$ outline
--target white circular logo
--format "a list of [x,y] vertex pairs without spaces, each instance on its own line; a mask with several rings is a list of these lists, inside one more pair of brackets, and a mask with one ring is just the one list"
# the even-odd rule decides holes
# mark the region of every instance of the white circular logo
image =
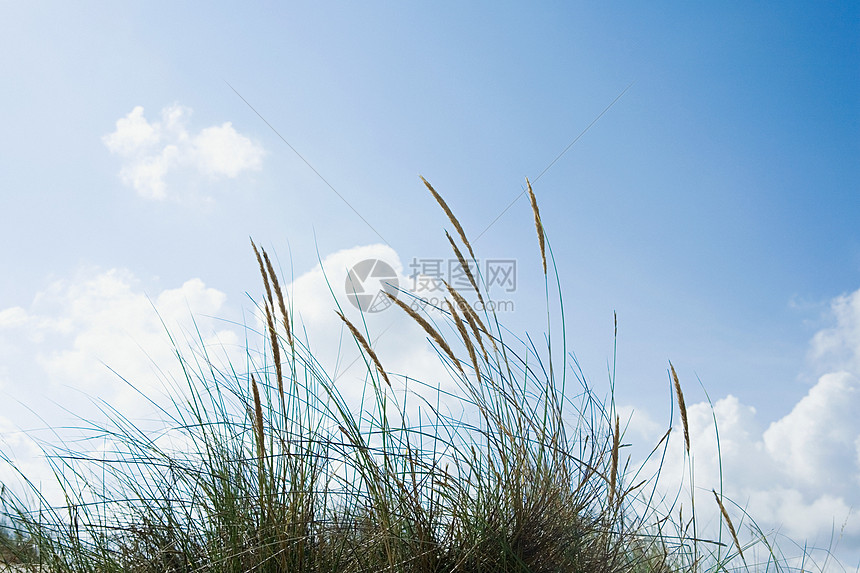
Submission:
[[345,291],[350,302],[357,308],[363,312],[370,313],[380,312],[388,308],[392,303],[390,299],[382,293],[386,292],[396,297],[399,284],[396,272],[390,265],[380,259],[366,259],[357,263],[348,271],[345,281]]

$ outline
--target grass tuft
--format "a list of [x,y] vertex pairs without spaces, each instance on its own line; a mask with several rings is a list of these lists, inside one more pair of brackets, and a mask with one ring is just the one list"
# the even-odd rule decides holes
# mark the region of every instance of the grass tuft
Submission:
[[[268,254],[251,242],[265,287],[261,321],[260,350],[248,345],[242,365],[217,360],[203,340],[175,352],[185,378],[177,383],[171,407],[163,408],[164,428],[154,435],[106,406],[107,423],[88,426],[89,445],[43,445],[65,501],[52,500],[24,473],[17,488],[3,486],[0,498],[0,568],[57,573],[293,573],[684,573],[788,569],[775,546],[761,535],[767,559],[749,566],[737,533],[716,490],[714,494],[738,552],[723,556],[720,543],[696,537],[694,513],[659,493],[659,470],[650,478],[620,462],[623,429],[615,408],[613,368],[608,400],[600,400],[577,366],[572,372],[581,386],[574,392],[555,386],[551,345],[539,351],[530,339],[508,338],[495,313],[484,311],[485,322],[458,291],[445,283],[451,296],[437,325],[396,297],[390,299],[427,333],[459,391],[443,393],[440,380],[415,381],[386,370],[365,335],[341,312],[336,312],[356,342],[366,366],[362,404],[350,403],[320,364],[308,344],[294,336],[283,293]],[[687,457],[691,451],[687,415],[678,375],[669,363],[681,414]],[[546,278],[545,233],[530,184],[529,191]],[[423,180],[454,225],[474,261],[475,257],[460,225],[440,195]],[[649,455],[665,459],[670,434],[668,430]],[[278,336],[277,311],[282,315],[286,338]],[[468,272],[462,253],[449,235],[452,248]],[[466,355],[476,376],[465,374]]]

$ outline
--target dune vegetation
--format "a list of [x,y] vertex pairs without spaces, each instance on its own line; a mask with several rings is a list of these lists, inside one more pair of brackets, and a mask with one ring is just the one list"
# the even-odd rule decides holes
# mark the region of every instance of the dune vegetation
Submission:
[[[449,286],[447,302],[434,316],[417,309],[407,292],[392,298],[396,311],[408,314],[422,329],[460,391],[440,401],[442,389],[434,380],[403,380],[376,357],[366,325],[349,320],[342,309],[335,309],[366,363],[365,402],[374,406],[355,412],[314,357],[292,318],[294,301],[287,297],[266,250],[253,246],[266,292],[257,305],[263,329],[247,336],[263,340],[264,353],[248,352],[245,364],[219,365],[204,346],[175,349],[185,377],[171,407],[163,410],[164,430],[155,435],[113,411],[110,426],[92,426],[91,438],[112,444],[97,455],[69,445],[45,447],[67,503],[52,506],[26,474],[19,477],[30,488],[22,495],[3,488],[0,555],[7,569],[60,573],[107,572],[484,572],[488,573],[762,571],[798,568],[782,559],[777,548],[745,519],[745,531],[734,528],[742,511],[715,491],[698,492],[696,504],[712,503],[722,517],[720,538],[700,536],[683,487],[661,487],[660,473],[629,466],[614,394],[598,397],[564,347],[563,311],[547,322],[546,347],[509,335],[492,312],[476,312],[466,298],[487,296],[482,277],[470,271],[475,254],[459,222],[438,193],[424,181],[456,230],[449,242],[476,292],[465,293]],[[534,194],[528,185],[547,293],[561,288]],[[666,371],[673,388],[687,456],[690,447],[682,385],[670,364]],[[651,461],[664,459],[671,430],[651,448]],[[446,406],[452,399],[463,406],[458,413]]]

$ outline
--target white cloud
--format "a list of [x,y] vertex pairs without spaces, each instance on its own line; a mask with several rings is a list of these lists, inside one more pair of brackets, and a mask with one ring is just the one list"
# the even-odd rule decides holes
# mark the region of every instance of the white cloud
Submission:
[[202,129],[198,134],[190,134],[188,124],[192,109],[175,104],[162,109],[160,121],[150,122],[145,118],[143,107],[137,106],[126,116],[117,121],[115,131],[103,137],[103,141],[110,152],[121,157],[123,161],[120,176],[124,183],[132,187],[143,197],[155,200],[163,200],[169,196],[167,177],[172,173],[188,175],[196,173],[210,179],[235,178],[245,171],[261,169],[264,151],[261,146],[235,130],[230,122]]
[[[835,324],[818,332],[812,339],[810,356],[821,375],[816,382],[785,416],[766,425],[760,421],[755,409],[730,395],[715,402],[712,409],[708,403],[688,404],[688,418],[697,490],[723,489],[726,496],[748,511],[749,516],[765,531],[777,531],[802,543],[807,539],[811,546],[827,548],[834,532],[839,545],[838,553],[852,565],[860,559],[860,449],[860,295],[860,290],[834,299],[831,308]],[[671,486],[688,477],[684,465],[682,430],[678,422],[673,432],[674,439],[663,469],[664,485]],[[711,524],[720,523],[715,504],[697,499],[697,506]],[[733,513],[738,520],[744,518],[739,509]]]
[[50,502],[60,503],[63,499],[62,491],[53,476],[52,470],[39,445],[30,432],[23,431],[6,417],[0,416],[0,450],[4,456],[14,463],[5,463],[0,460],[0,482],[7,488],[6,495],[17,495],[24,499],[30,493],[24,483],[25,478],[31,480],[38,488],[40,494]]
[[[37,294],[28,308],[14,307],[0,310],[0,397],[0,429],[2,454],[10,457],[14,465],[0,463],[0,481],[22,493],[18,471],[34,482],[48,499],[59,504],[64,499],[38,444],[42,439],[52,447],[60,446],[59,440],[77,439],[78,435],[70,428],[79,424],[78,418],[101,426],[104,416],[91,402],[101,401],[144,428],[161,417],[151,402],[170,408],[170,397],[182,392],[182,371],[165,329],[169,329],[181,350],[187,336],[194,338],[198,328],[205,347],[215,346],[212,356],[216,361],[221,355],[238,362],[239,336],[206,316],[225,312],[226,295],[194,278],[175,288],[164,289],[149,299],[135,276],[127,270],[115,269],[104,271],[82,270],[74,277],[54,282]],[[74,448],[89,447],[75,443]]]
[[212,177],[223,176],[235,179],[244,169],[260,169],[263,151],[248,138],[237,133],[229,121],[220,126],[205,128],[200,134],[193,138],[192,147],[198,169],[203,173]]
[[661,430],[665,433],[665,427],[661,426],[658,422],[652,419],[646,412],[636,409],[630,405],[616,405],[616,412],[620,418],[621,428],[626,437],[625,441],[639,443],[652,438],[661,434]]
[[830,306],[832,319],[837,323],[829,328],[822,329],[813,337],[810,354],[815,363],[831,371],[846,370],[855,373],[860,372],[860,290],[834,298]]
[[847,372],[825,374],[787,416],[771,425],[763,435],[768,452],[794,479],[798,486],[852,496],[852,504],[860,502],[860,468],[856,453],[860,432],[860,379]]
[[175,335],[191,331],[192,314],[198,316],[198,324],[205,336],[235,342],[236,335],[201,317],[216,314],[224,308],[225,294],[204,285],[199,279],[192,279],[177,288],[164,290],[151,300],[142,292],[136,278],[127,270],[113,269],[105,272],[83,271],[76,278],[57,281],[36,296],[30,310],[17,307],[0,311],[0,339],[9,351],[6,360],[8,368],[15,366],[14,376],[8,373],[7,392],[14,392],[24,400],[30,400],[40,393],[63,394],[63,387],[68,386],[117,406],[131,416],[141,414],[141,399],[135,391],[122,383],[108,368],[112,368],[146,395],[164,390],[155,366],[168,374],[178,367],[164,325]]
[[126,117],[119,119],[116,123],[116,131],[104,137],[103,141],[110,151],[124,156],[131,156],[145,149],[149,150],[154,148],[158,145],[160,138],[158,130],[143,117],[143,107],[137,106]]
[[28,319],[26,311],[22,308],[16,306],[0,311],[0,329],[5,328],[15,328],[24,325]]

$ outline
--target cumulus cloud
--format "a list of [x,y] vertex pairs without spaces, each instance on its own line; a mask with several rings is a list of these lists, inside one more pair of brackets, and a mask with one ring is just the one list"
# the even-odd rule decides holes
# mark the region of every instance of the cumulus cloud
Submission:
[[[696,488],[704,490],[717,489],[744,509],[764,531],[778,532],[802,543],[808,539],[811,546],[826,548],[832,542],[840,544],[837,552],[853,566],[860,558],[860,459],[860,296],[859,291],[833,299],[831,307],[833,324],[817,333],[810,342],[813,365],[821,374],[817,381],[789,412],[779,419],[768,423],[759,419],[755,408],[730,395],[715,402],[687,405]],[[674,439],[663,469],[664,484],[676,484],[686,477],[682,439]],[[716,508],[697,500],[697,506],[713,526],[720,523]],[[736,507],[735,517],[750,523]],[[681,436],[681,428],[676,426],[674,434]]]
[[817,383],[789,414],[771,425],[764,434],[764,442],[771,457],[778,463],[805,489],[817,489],[852,498],[852,505],[860,502],[860,466],[856,450],[860,442],[860,380],[853,374],[845,371],[823,375]]
[[29,306],[0,309],[0,430],[2,454],[13,460],[13,464],[0,464],[0,482],[13,486],[21,480],[18,472],[39,485],[40,492],[55,503],[64,500],[39,444],[62,445],[58,441],[78,438],[72,428],[80,423],[78,418],[100,425],[104,415],[92,405],[95,400],[114,409],[143,428],[161,418],[155,405],[170,408],[171,397],[182,391],[183,373],[167,333],[168,329],[180,347],[199,333],[204,340],[195,342],[195,348],[217,346],[211,356],[237,361],[242,354],[239,334],[206,317],[226,310],[226,295],[193,278],[176,287],[164,289],[148,297],[138,279],[130,271],[121,269],[102,270],[82,269],[76,276],[53,282],[36,295]]
[[194,134],[189,131],[190,108],[174,104],[163,109],[159,121],[151,122],[144,117],[144,108],[138,105],[126,116],[117,120],[115,131],[103,137],[103,142],[111,153],[119,156],[123,162],[120,172],[121,181],[134,188],[142,197],[155,200],[164,200],[170,195],[167,184],[168,175],[172,173],[188,175],[193,174],[212,180],[237,177],[246,170],[260,170],[264,153],[263,148],[249,138],[237,132],[230,122],[205,128]]
[[[856,409],[860,404],[854,395],[848,395],[847,408],[831,406],[824,418],[816,417],[835,389],[832,378],[825,375],[789,413],[762,430],[754,409],[731,395],[716,402],[712,411],[708,403],[693,404],[688,413],[697,485],[707,490],[723,488],[726,495],[740,505],[748,508],[751,516],[762,526],[781,531],[796,539],[808,539],[826,543],[832,527],[838,528],[849,518],[850,508],[860,503],[856,482],[857,462],[854,443],[859,435],[853,417],[844,415],[851,407]],[[846,524],[847,543],[856,544],[860,539],[860,523],[852,519]],[[679,449],[672,457],[677,465],[682,456]],[[719,443],[715,432],[714,416],[719,434]],[[720,484],[720,470],[724,478]]]
[[[56,281],[36,295],[30,309],[14,307],[0,311],[0,338],[6,351],[7,369],[17,366],[14,373],[7,373],[6,391],[26,401],[36,399],[39,392],[62,393],[63,387],[71,387],[116,406],[133,416],[141,413],[139,391],[146,395],[163,386],[158,378],[178,366],[165,327],[177,335],[191,331],[193,316],[215,315],[224,308],[225,295],[194,278],[176,288],[163,290],[151,299],[143,292],[136,277],[127,270],[114,269],[106,271],[83,271],[74,278]],[[202,318],[202,332],[207,333],[210,342],[236,343],[237,335]],[[118,380],[117,373],[133,384],[136,391]]]
[[830,318],[836,323],[816,333],[812,340],[810,352],[812,360],[818,365],[832,371],[845,370],[856,373],[860,372],[860,290],[840,296],[831,301],[830,310]]

